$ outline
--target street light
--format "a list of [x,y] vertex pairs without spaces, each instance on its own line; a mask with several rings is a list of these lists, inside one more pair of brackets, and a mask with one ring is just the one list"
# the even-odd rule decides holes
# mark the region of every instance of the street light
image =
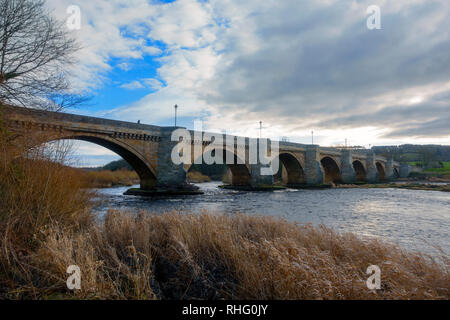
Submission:
[[263,123],[261,120],[259,123],[259,138],[262,139],[262,130],[267,128],[265,127],[263,127]]
[[175,111],[175,128],[177,125],[177,112],[178,106],[177,103],[174,107]]

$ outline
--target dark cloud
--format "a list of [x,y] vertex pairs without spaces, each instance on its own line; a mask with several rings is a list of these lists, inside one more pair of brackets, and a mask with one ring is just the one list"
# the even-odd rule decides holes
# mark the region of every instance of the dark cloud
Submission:
[[446,137],[450,136],[450,116],[445,116],[445,117],[431,121],[424,122],[411,126],[406,125],[402,128],[396,129],[385,135],[382,137],[388,138],[415,137],[419,138],[426,137]]
[[391,131],[383,136],[383,138],[416,137],[445,137],[450,136],[450,100],[442,100],[443,97],[450,95],[450,91],[443,94],[439,94],[434,96],[428,100],[414,105],[396,105],[383,108],[380,111],[364,113],[342,117],[337,117],[331,120],[316,123],[316,127],[329,128],[351,128],[357,126],[371,126],[375,125],[382,128],[389,128]]
[[414,136],[448,136],[449,91],[436,95],[418,105],[405,105],[390,102],[380,107],[378,97],[426,86],[433,86],[437,89],[450,81],[450,6],[448,1],[402,1],[390,2],[381,7],[382,19],[382,30],[370,30],[366,28],[365,8],[377,1],[338,1],[331,5],[312,2],[284,1],[276,7],[265,6],[249,17],[249,25],[253,26],[252,34],[257,36],[259,44],[255,52],[236,54],[237,42],[247,39],[233,33],[227,39],[223,58],[232,62],[223,66],[209,83],[211,90],[203,97],[208,103],[236,110],[244,108],[248,111],[264,113],[275,118],[312,122],[324,127],[335,128],[342,126],[360,127],[368,125],[391,130],[385,137]]

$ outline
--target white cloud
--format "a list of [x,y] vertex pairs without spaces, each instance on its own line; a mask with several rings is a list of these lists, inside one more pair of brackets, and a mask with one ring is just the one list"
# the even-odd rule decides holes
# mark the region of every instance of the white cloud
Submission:
[[92,156],[99,156],[116,155],[115,153],[105,148],[104,148],[92,143],[80,141],[73,142],[72,149],[75,153]]
[[154,90],[161,90],[163,87],[163,85],[159,80],[151,78],[147,78],[142,80],[145,85],[149,88],[153,89]]
[[152,56],[157,56],[162,54],[164,52],[161,49],[153,46],[146,46],[142,48],[144,53],[145,53]]
[[159,80],[151,78],[144,78],[146,79],[136,80],[128,83],[124,83],[118,87],[123,88],[129,90],[134,90],[146,88],[154,90],[161,90],[163,87],[163,85]]
[[200,118],[207,115],[205,110],[208,110],[208,106],[203,102],[196,99],[195,95],[184,93],[182,96],[177,90],[170,87],[165,87],[155,93],[148,95],[142,99],[132,104],[127,106],[106,111],[100,114],[100,116],[108,118],[120,119],[126,121],[135,122],[140,119],[142,123],[155,124],[168,119],[173,120],[174,112],[173,106],[177,103],[179,105],[178,114],[181,117],[193,117]]
[[136,80],[129,83],[122,84],[120,87],[125,89],[132,90],[140,89],[144,88],[144,87],[141,82]]
[[130,64],[126,63],[121,63],[117,65],[118,68],[124,71],[128,71],[132,69],[131,68]]

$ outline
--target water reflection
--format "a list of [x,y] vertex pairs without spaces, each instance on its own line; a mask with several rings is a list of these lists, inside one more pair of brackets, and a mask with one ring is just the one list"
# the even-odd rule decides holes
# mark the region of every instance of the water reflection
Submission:
[[353,232],[362,236],[377,237],[396,243],[411,250],[418,250],[435,254],[434,244],[439,246],[450,255],[449,235],[450,229],[450,195],[444,192],[398,189],[339,189],[317,190],[284,190],[271,193],[259,192],[244,192],[218,189],[216,182],[199,184],[205,195],[152,199],[135,196],[124,196],[123,194],[128,188],[114,188],[97,190],[104,200],[101,206],[96,209],[99,215],[104,214],[109,208],[126,209],[130,211],[149,210],[156,213],[161,213],[173,210],[189,213],[197,213],[203,211],[232,214],[240,212],[250,214],[273,215],[301,223],[323,224],[340,232]]

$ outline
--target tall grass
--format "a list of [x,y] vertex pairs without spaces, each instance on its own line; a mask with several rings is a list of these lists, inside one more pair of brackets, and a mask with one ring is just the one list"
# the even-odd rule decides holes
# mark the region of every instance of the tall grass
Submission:
[[[325,227],[302,226],[274,218],[242,215],[231,216],[208,214],[191,215],[176,213],[157,215],[142,213],[138,216],[111,211],[104,223],[83,234],[73,234],[65,232],[51,232],[34,258],[41,269],[56,277],[59,281],[49,277],[47,286],[65,292],[66,267],[71,264],[79,265],[83,273],[82,289],[74,293],[76,298],[161,299],[446,299],[450,297],[448,259],[439,262],[428,256],[416,253],[409,253],[391,245],[374,240],[364,241],[351,234],[340,235]],[[381,269],[381,290],[369,290],[366,285],[366,270],[369,265],[378,265]]]
[[106,170],[96,171],[85,171],[79,170],[86,187],[91,188],[105,188],[117,186],[131,186],[139,183],[139,178],[136,172],[130,170],[124,169],[113,171]]
[[63,165],[64,160],[69,152],[67,146],[61,145],[55,148],[49,148],[42,144],[41,138],[26,134],[13,134],[4,129],[0,122],[0,268],[0,281],[6,281],[24,284],[30,281],[30,276],[28,268],[24,266],[24,257],[33,253],[39,246],[41,242],[46,236],[45,232],[51,227],[58,225],[64,228],[75,230],[91,224],[92,217],[89,207],[89,200],[91,196],[89,192],[81,190],[82,184],[75,171]]
[[88,204],[91,197],[90,192],[82,190],[83,183],[79,178],[77,171],[65,166],[64,162],[69,152],[68,147],[64,145],[59,145],[50,148],[41,144],[37,141],[23,136],[13,136],[2,132],[0,136],[0,221],[2,228],[3,238],[12,240],[16,243],[21,243],[28,245],[44,227],[56,223],[66,226],[76,226],[81,222],[86,223],[86,218],[90,217]]

